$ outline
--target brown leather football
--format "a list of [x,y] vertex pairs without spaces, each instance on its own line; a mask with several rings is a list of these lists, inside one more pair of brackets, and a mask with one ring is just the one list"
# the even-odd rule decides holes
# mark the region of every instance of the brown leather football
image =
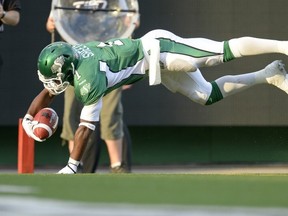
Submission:
[[36,114],[33,120],[37,122],[37,124],[33,127],[33,131],[34,135],[41,139],[46,139],[52,136],[55,132],[57,128],[58,124],[58,120],[59,118],[56,112],[56,111],[51,108],[43,108]]

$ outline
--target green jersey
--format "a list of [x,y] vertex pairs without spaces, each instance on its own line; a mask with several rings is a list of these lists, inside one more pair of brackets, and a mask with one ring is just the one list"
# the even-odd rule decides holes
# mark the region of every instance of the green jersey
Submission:
[[[206,88],[208,82],[200,75],[199,67],[210,66],[235,59],[229,47],[229,43],[223,41],[219,42],[203,38],[182,38],[168,31],[162,30],[155,30],[149,32],[139,39],[115,39],[105,42],[91,42],[83,44],[75,45],[73,47],[79,56],[74,75],[75,95],[85,105],[80,117],[85,120],[92,121],[98,120],[99,114],[102,107],[101,102],[101,98],[112,90],[126,84],[130,84],[145,77],[149,69],[149,79],[152,85],[161,83],[166,87],[173,92],[179,92],[193,100],[205,101],[210,92],[203,95],[210,86]],[[192,92],[202,92],[200,94]]]
[[128,39],[114,39],[104,43],[95,41],[83,44],[74,45],[73,48],[79,56],[79,61],[75,69],[74,80],[75,95],[84,105],[88,105],[96,103],[102,97],[114,89],[126,84],[131,84],[145,77],[146,76],[145,72],[147,69],[147,64],[145,61],[142,45],[140,40]]

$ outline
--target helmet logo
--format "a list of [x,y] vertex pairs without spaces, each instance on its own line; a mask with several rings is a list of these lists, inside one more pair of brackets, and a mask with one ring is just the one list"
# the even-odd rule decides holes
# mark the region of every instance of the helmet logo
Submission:
[[51,69],[51,70],[53,74],[57,73],[61,73],[62,67],[64,65],[65,59],[63,55],[58,57],[54,60],[53,66],[52,64]]

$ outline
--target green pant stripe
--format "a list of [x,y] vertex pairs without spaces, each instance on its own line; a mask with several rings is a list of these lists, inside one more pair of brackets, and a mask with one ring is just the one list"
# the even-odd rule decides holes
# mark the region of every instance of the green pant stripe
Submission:
[[230,42],[226,41],[224,43],[224,52],[223,61],[226,62],[230,61],[234,59],[235,59],[235,58],[230,48],[229,43]]
[[208,100],[207,101],[205,105],[210,105],[214,103],[223,99],[223,96],[216,82],[214,80],[212,83],[211,81],[212,89],[212,90]]
[[156,39],[160,40],[160,52],[165,52],[179,54],[190,56],[196,58],[206,57],[209,56],[222,55],[222,53],[216,53],[198,49],[198,48],[193,47],[189,46],[188,45],[173,41],[173,40],[165,38],[158,38]]

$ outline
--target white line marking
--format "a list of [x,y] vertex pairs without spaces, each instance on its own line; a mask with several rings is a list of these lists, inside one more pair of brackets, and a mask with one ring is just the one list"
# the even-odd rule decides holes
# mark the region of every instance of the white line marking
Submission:
[[0,193],[4,193],[19,194],[28,194],[35,193],[37,192],[36,188],[29,186],[24,186],[8,185],[0,185]]
[[4,196],[0,196],[0,215],[3,216],[48,216],[48,215],[59,216],[67,215],[72,216],[93,216],[167,216],[243,216],[288,216],[288,208],[259,208],[229,207],[197,206],[175,205],[145,205],[123,204],[112,204],[90,203],[72,202],[38,198],[28,197]]

